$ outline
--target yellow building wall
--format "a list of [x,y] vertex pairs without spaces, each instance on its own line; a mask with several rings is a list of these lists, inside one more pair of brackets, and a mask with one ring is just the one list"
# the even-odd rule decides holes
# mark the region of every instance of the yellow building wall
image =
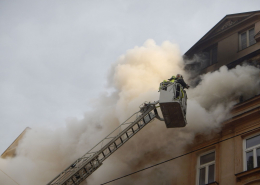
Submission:
[[26,133],[30,128],[28,126],[14,141],[3,153],[1,156],[1,158],[14,157],[15,157],[16,153],[16,149],[19,144],[19,141],[23,138]]

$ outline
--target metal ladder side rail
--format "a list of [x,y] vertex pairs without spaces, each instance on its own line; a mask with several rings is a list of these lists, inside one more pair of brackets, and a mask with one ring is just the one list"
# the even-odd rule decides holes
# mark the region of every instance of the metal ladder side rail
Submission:
[[[121,126],[132,123],[133,122],[127,123],[128,119],[129,120],[139,113],[141,111],[139,111],[135,113],[131,116],[125,121],[122,123],[109,134],[103,139],[93,147],[85,154],[84,153],[83,157],[85,156],[89,156],[87,155],[91,154],[92,157],[93,155],[91,153],[95,153],[98,151],[94,151],[94,152],[93,151],[98,145],[103,144],[101,143],[107,139],[111,139],[111,140],[116,137],[122,132],[120,130],[120,133],[113,137],[113,136],[109,138],[109,136],[110,136],[116,131],[120,128],[121,128]],[[102,146],[101,148],[103,148]]]
[[[70,180],[76,173],[84,168],[84,166],[87,166],[89,162],[90,162],[97,159],[101,163],[108,157],[113,153],[127,141],[141,129],[136,125],[139,123],[140,119],[141,120],[149,114],[155,107],[153,107],[149,109],[144,113],[135,121],[129,126],[121,132],[118,137],[110,141],[107,145],[103,147],[103,149],[99,151],[94,155],[91,158],[87,163],[74,173],[61,182],[61,184],[63,184]],[[130,130],[130,129],[134,131],[133,132],[127,140],[123,143],[117,146],[115,143],[119,138],[120,137],[126,132]],[[106,157],[102,155],[102,152],[108,148],[110,148],[110,154]],[[86,177],[85,175],[83,180],[88,177],[88,176],[94,172],[94,170],[88,175]],[[148,123],[152,120],[151,118],[148,122],[146,121]],[[136,126],[137,126],[135,130],[134,127]],[[151,117],[154,118],[155,118],[155,116]]]
[[[141,115],[130,125],[120,133],[119,132],[118,136],[111,140],[107,145],[102,148],[104,149],[97,152],[89,158],[82,164],[82,160],[83,162],[85,158],[86,159],[85,155],[81,158],[78,159],[75,163],[77,162],[77,167],[75,167],[76,171],[71,171],[71,166],[73,165],[70,166],[56,177],[47,185],[56,184],[62,184],[72,178],[76,173],[82,169],[87,170],[82,168],[86,166],[90,163],[88,162],[93,162],[93,160],[100,154],[104,155],[102,153],[105,149],[109,149],[106,151],[110,151],[110,154],[106,156],[105,154],[103,157],[104,158],[102,161],[106,159],[109,156],[127,141],[136,133],[142,128],[146,125],[140,126],[138,122],[143,119],[148,115],[150,115],[147,117],[151,117],[151,116],[150,112],[155,109],[155,105],[150,105],[150,109]],[[111,147],[112,145],[110,144],[117,142],[118,138],[119,139],[125,142],[114,144],[116,148]],[[144,122],[149,122],[156,117],[154,115],[152,118]],[[134,130],[133,129],[134,126],[136,126],[140,129],[137,132],[137,129]],[[132,134],[129,134],[129,130],[133,130],[133,132]],[[125,134],[125,138],[123,137],[121,138],[122,135]],[[96,147],[93,147],[90,151],[94,148]],[[66,172],[69,168],[70,170]],[[81,163],[80,165],[79,167],[79,163]],[[126,122],[127,121],[123,122],[126,123]],[[87,169],[90,170],[90,169],[91,168]],[[134,115],[137,113],[133,114]]]
[[[155,108],[151,108],[153,109],[150,109],[140,117],[130,126],[123,131],[122,132],[119,136],[110,142],[105,146],[104,146],[103,150],[101,150],[95,155],[94,155],[92,160],[91,160],[83,166],[82,165],[81,169],[77,170],[77,172],[73,174],[65,180],[60,183],[63,184],[67,184],[65,183],[71,180],[69,179],[75,179],[74,175],[80,171],[81,171],[81,176],[83,177],[79,179],[74,183],[72,184],[77,184],[78,181],[82,181],[81,182],[95,171],[97,169],[92,170],[91,168],[91,173],[89,173],[86,175],[84,175],[84,170],[85,166],[87,166],[89,162],[95,161],[97,158],[100,164],[101,165],[103,161],[107,158],[113,153],[127,141],[147,124],[156,117],[154,116],[151,117],[151,116],[150,112]],[[124,133],[132,129],[134,130],[132,134],[131,134],[129,138],[125,140],[125,142],[117,144],[116,143],[117,140],[124,135]],[[102,153],[105,149],[110,148],[110,152],[108,155],[104,156]],[[145,124],[142,125],[142,127],[140,127],[139,122],[142,120],[143,118]],[[146,120],[144,119],[148,114],[149,120],[146,117]],[[136,126],[136,128],[134,129],[133,128]],[[137,126],[138,124],[139,126]]]
[[[115,146],[117,147],[110,151],[112,152],[107,153],[107,155],[100,154],[100,156],[104,155],[103,156],[99,161],[100,161],[100,166],[99,164],[98,169],[102,164],[103,161],[111,155],[125,143],[138,132],[146,125],[150,122],[156,118],[154,114],[150,114],[151,112],[149,114],[150,120],[148,120],[139,127],[139,129],[136,129],[133,134],[132,134],[125,140],[118,145]],[[79,171],[80,171],[82,172],[78,172],[82,175],[82,178],[78,179],[75,183],[72,184],[74,185],[78,185],[94,172],[97,168],[96,168],[89,173],[83,173],[86,172],[84,168],[86,167],[82,167]],[[138,126],[140,122],[144,122],[143,121],[139,121],[139,122],[135,124],[137,125],[138,123]]]
[[[99,162],[98,161],[97,165],[93,165],[92,168],[91,168],[87,170],[86,169],[85,167],[81,168],[78,172],[78,173],[80,176],[81,177],[77,179],[77,178],[74,177],[76,176],[72,176],[72,178],[67,180],[67,181],[62,184],[63,185],[78,185],[82,182],[96,170],[103,164]],[[73,178],[74,180],[74,181],[72,180]]]
[[[86,153],[84,156],[76,160],[77,164],[77,166],[72,169],[74,170],[68,171],[68,170],[70,167],[70,165],[67,169],[67,171],[63,171],[65,172],[63,173],[61,179],[60,177],[59,181],[62,181],[68,177],[72,174],[78,173],[76,172],[80,170],[78,169],[81,168],[87,164],[87,160],[88,158],[88,162],[89,160],[94,158],[93,156],[98,152],[101,150],[94,152],[89,152],[104,140],[111,135],[111,133],[112,133],[120,127],[120,126],[118,127],[107,136],[107,137],[100,142],[90,150],[87,154],[90,153],[91,153],[91,156],[87,158],[85,157]],[[60,182],[56,183],[52,183],[55,184],[60,184]],[[131,116],[131,117],[135,115],[136,113]],[[123,122],[126,123],[126,122],[127,121]],[[74,162],[73,164],[75,164]],[[95,154],[92,154],[93,153]]]
[[[80,169],[82,170],[86,173],[84,174],[80,172],[80,171],[79,169],[76,173],[78,174],[74,174],[74,176],[68,180],[66,182],[62,183],[64,185],[77,185],[81,182],[97,169],[103,164],[101,163],[97,164],[93,164],[92,168],[89,168],[88,171],[84,168],[85,169]],[[60,181],[52,184],[61,185]],[[78,178],[76,177],[80,177],[80,173],[82,177],[85,176],[85,178],[81,179],[83,178]]]
[[108,135],[102,140],[93,147],[85,154],[80,158],[78,159],[73,163],[69,166],[63,171],[59,174],[51,181],[46,185],[50,185],[53,182],[60,176],[64,176],[65,175],[66,177],[67,170],[71,168],[72,165],[76,166],[75,167],[75,169],[73,168],[74,172],[77,167],[79,162],[80,163],[83,161],[81,161],[82,159],[86,161],[87,160],[95,154],[97,152],[92,152],[92,150],[93,150],[105,140],[117,130],[123,125],[128,124],[127,121],[129,120],[139,113],[139,111],[133,114],[125,121],[121,124]]
[[[155,115],[151,113],[151,111],[146,115],[144,117],[148,116],[149,117],[149,121],[148,119],[144,120],[141,120],[135,124],[121,135],[115,140],[115,146],[116,146],[112,152],[112,149],[110,153],[109,149],[106,155],[101,158],[99,158],[102,163],[109,155],[110,155],[116,150],[120,147],[125,143],[139,131],[147,124],[152,121],[155,117]],[[111,144],[108,148],[113,147]],[[125,134],[128,133],[128,136],[123,134]],[[134,127],[137,126],[136,129]],[[134,132],[132,130],[133,127]],[[103,152],[106,150],[105,148]],[[130,130],[130,135],[129,133]]]

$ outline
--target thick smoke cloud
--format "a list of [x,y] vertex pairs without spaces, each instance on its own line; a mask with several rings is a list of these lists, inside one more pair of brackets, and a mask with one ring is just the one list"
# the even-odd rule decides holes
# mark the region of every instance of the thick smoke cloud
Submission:
[[[19,145],[15,158],[0,159],[0,167],[18,182],[25,185],[45,184],[83,154],[129,116],[138,110],[139,105],[145,101],[157,101],[159,96],[158,86],[161,81],[179,73],[183,74],[184,78],[188,80],[189,76],[183,69],[183,61],[178,46],[169,42],[164,42],[160,47],[152,40],[147,40],[143,46],[129,50],[116,61],[111,68],[108,77],[108,87],[113,89],[110,94],[104,93],[97,99],[92,101],[94,109],[86,113],[84,119],[80,120],[74,119],[69,119],[64,127],[53,130],[42,128],[34,128],[29,131]],[[239,66],[229,71],[225,67],[221,67],[219,71],[202,75],[200,84],[194,88],[187,90],[188,98],[187,120],[188,124],[185,128],[167,129],[164,123],[156,120],[148,125],[113,155],[95,172],[90,176],[85,184],[96,185],[164,160],[180,154],[186,150],[186,146],[192,143],[196,134],[202,134],[207,136],[220,130],[222,122],[230,117],[229,113],[238,98],[242,95],[248,98],[255,94],[259,93],[259,69],[249,66]],[[167,184],[176,182],[174,176],[178,175],[178,169],[181,164],[180,159],[174,162],[165,164],[119,181],[113,184]],[[16,184],[6,177],[1,180],[1,184]]]

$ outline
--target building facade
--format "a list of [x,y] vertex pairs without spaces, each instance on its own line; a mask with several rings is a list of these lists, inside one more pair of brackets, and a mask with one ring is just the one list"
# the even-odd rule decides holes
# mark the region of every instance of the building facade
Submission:
[[[240,99],[234,107],[232,111],[232,118],[223,123],[223,127],[220,133],[215,135],[213,139],[207,140],[202,137],[197,136],[195,144],[188,148],[195,152],[183,158],[183,164],[181,168],[183,177],[176,180],[173,184],[202,185],[208,184],[221,185],[260,185],[260,96],[259,94],[246,100]],[[194,76],[217,70],[222,66],[225,65],[230,69],[245,62],[250,65],[260,68],[260,11],[242,13],[227,15],[221,20],[207,33],[185,53],[186,62],[186,70],[190,71]]]
[[16,149],[19,144],[20,141],[24,136],[27,131],[31,129],[28,126],[14,141],[1,155],[1,158],[8,158],[8,157],[12,158],[16,156]]
[[[195,144],[189,146],[188,152],[195,151],[182,157],[179,170],[181,175],[174,179],[173,185],[203,185],[207,184],[214,185],[260,185],[260,94],[245,100],[241,99],[239,103],[232,108],[232,118],[223,123],[223,127],[220,133],[216,134],[212,139],[206,139],[201,135],[196,137]],[[207,33],[184,54],[187,62],[186,69],[195,75],[201,74],[218,70],[221,66],[225,65],[230,69],[245,62],[258,67],[260,66],[260,11],[250,12],[228,15],[220,21]],[[14,157],[16,148],[19,142],[24,135],[27,128],[1,156],[3,158]]]

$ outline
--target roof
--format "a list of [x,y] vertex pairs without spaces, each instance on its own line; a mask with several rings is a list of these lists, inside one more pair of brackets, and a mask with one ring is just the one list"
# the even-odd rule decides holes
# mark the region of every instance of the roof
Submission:
[[15,151],[18,145],[20,140],[22,139],[25,134],[30,128],[28,127],[27,126],[24,130],[13,142],[3,153],[1,156],[2,158],[9,157],[14,157],[15,155]]
[[223,18],[211,29],[198,41],[183,55],[187,55],[192,52],[193,49],[197,46],[206,41],[210,38],[214,37],[224,32],[249,19],[257,15],[260,15],[260,11],[253,11],[249,12],[246,12],[233,14],[229,14],[227,15]]

